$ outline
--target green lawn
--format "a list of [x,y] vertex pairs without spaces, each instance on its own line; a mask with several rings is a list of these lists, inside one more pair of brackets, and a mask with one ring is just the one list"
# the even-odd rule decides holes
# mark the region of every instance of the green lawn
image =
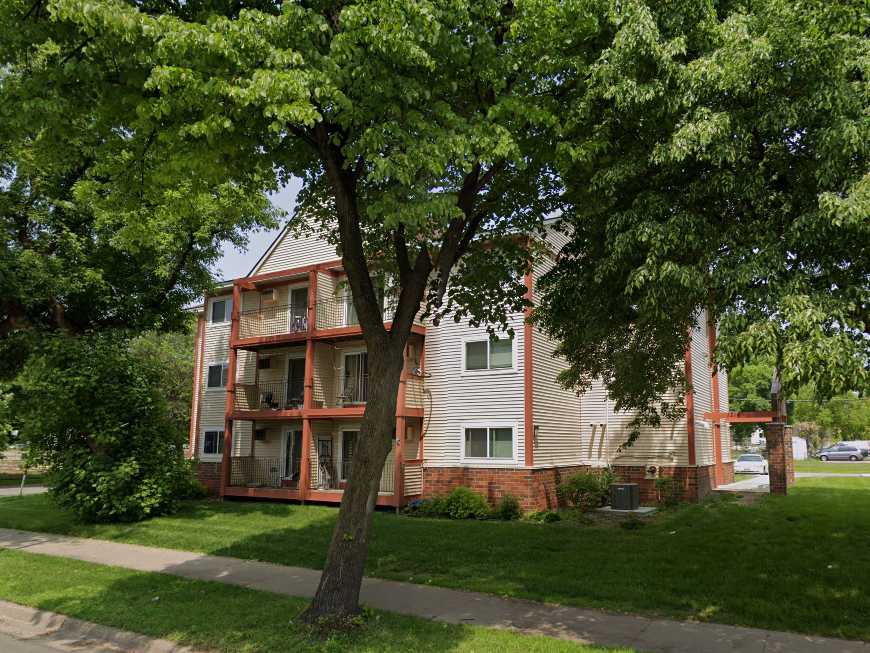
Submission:
[[[668,511],[641,528],[632,531],[608,524],[463,522],[406,518],[389,513],[377,513],[367,571],[368,575],[611,610],[664,615],[870,640],[870,565],[866,564],[870,543],[870,479],[802,479],[789,497],[767,497],[749,507],[725,499]],[[92,526],[76,525],[70,517],[54,508],[46,496],[0,499],[0,526],[66,533],[319,568],[323,562],[336,508],[265,503],[201,502],[187,505],[180,514],[139,524]]]
[[[0,487],[20,486],[21,482],[21,474],[0,474]],[[36,474],[34,475],[28,475],[25,482],[25,485],[42,485],[45,481],[43,476]]]
[[805,460],[795,461],[795,472],[820,472],[842,474],[870,473],[870,461],[853,463],[849,462],[829,461],[825,462],[815,459],[809,459]]
[[[473,653],[483,651],[551,653],[603,653],[603,648],[582,646],[552,638],[526,636],[499,630],[441,624],[426,620],[379,612],[368,615],[364,628],[357,632],[322,639],[301,624],[297,617],[306,604],[303,600],[221,584],[183,579],[160,574],[138,572],[52,557],[6,550],[0,552],[0,598],[18,603],[185,644],[203,649],[239,653],[286,651],[302,652],[435,653],[442,651]],[[628,649],[606,649],[613,652],[631,653]]]

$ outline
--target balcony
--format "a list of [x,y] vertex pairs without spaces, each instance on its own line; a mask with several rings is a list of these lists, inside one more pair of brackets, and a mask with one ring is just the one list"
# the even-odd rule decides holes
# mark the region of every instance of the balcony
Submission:
[[279,488],[284,486],[281,473],[282,467],[282,461],[279,457],[234,456],[230,458],[231,471],[230,476],[230,485],[236,487],[265,488]]
[[325,387],[316,380],[313,395],[313,408],[344,408],[358,406],[364,406],[367,401],[368,393],[368,374],[358,374],[352,377],[337,380],[332,384],[334,388]]
[[298,385],[294,390],[286,379],[272,381],[261,381],[255,384],[238,383],[235,387],[236,391],[234,397],[234,407],[236,411],[267,411],[302,410],[304,389]]
[[[318,301],[316,305],[316,329],[321,330],[358,327],[359,321],[350,295],[346,294],[332,297]],[[395,312],[397,304],[397,298],[391,296],[382,299],[381,308],[385,322],[391,321]]]
[[[343,460],[339,462],[329,459],[321,459],[316,461],[311,480],[311,489],[323,491],[336,490],[343,490],[350,476],[353,462],[352,458]],[[379,488],[379,494],[393,494],[395,490],[394,452],[390,452],[386,460],[382,472]],[[341,475],[336,474],[340,469]]]
[[308,311],[307,307],[282,304],[239,312],[239,325],[238,336],[240,340],[292,334],[305,334],[308,330]]

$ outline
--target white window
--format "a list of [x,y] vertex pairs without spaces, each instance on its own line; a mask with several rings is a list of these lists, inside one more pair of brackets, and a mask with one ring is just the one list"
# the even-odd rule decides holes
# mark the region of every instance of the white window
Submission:
[[225,298],[223,299],[213,299],[211,305],[211,323],[221,323],[230,321],[232,317],[232,298]]
[[228,377],[228,362],[224,361],[225,362],[212,363],[208,365],[207,381],[206,385],[207,389],[216,389],[225,387],[227,385]]
[[510,369],[514,367],[513,354],[513,338],[500,338],[494,341],[487,339],[471,340],[464,342],[464,370],[468,371]]
[[203,431],[201,441],[200,455],[203,460],[213,460],[221,458],[223,452],[224,430],[213,430],[209,429]]
[[516,454],[515,425],[511,423],[476,423],[464,425],[462,429],[462,460],[503,464],[516,462]]

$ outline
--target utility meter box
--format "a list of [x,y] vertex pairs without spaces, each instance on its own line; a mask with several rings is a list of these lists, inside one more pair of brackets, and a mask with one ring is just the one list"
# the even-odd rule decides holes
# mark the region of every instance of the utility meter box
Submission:
[[636,510],[640,505],[640,500],[639,485],[636,483],[615,483],[610,486],[611,509],[616,510]]

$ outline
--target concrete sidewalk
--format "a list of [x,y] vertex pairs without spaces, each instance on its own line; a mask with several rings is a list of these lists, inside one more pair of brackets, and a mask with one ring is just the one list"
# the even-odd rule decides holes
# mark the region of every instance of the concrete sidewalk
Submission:
[[0,650],[4,653],[80,653],[84,651],[91,653],[192,653],[193,649],[166,640],[150,638],[146,636],[77,619],[53,612],[41,610],[0,600]]
[[48,491],[48,487],[36,485],[28,486],[26,484],[22,491],[17,485],[15,486],[8,486],[0,487],[0,497],[15,497],[19,496],[19,491],[24,496],[44,493]]
[[[590,644],[629,647],[651,653],[870,653],[870,643],[818,637],[715,624],[656,619],[497,597],[492,595],[368,578],[363,585],[362,602],[374,608],[456,624],[467,624],[508,629],[563,638]],[[189,552],[7,529],[0,529],[0,547],[68,558],[144,571],[170,574],[191,579],[219,582],[298,597],[312,597],[319,581],[320,571]]]

